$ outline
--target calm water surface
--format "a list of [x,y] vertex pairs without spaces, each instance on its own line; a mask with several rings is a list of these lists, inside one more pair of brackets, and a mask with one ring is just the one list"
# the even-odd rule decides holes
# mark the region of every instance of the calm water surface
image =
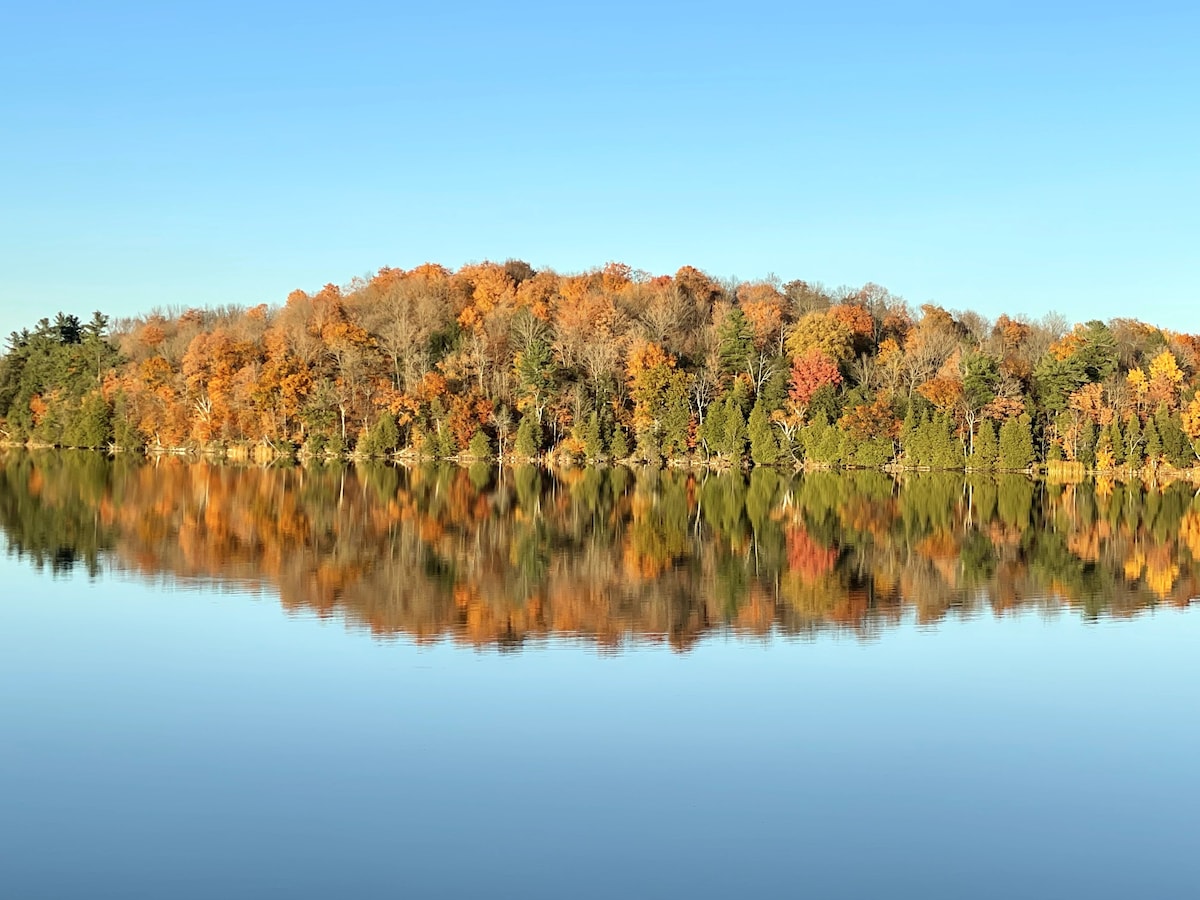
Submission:
[[84,455],[0,455],[0,848],[0,897],[533,897],[807,895],[822,897],[1195,897],[1200,889],[1197,685],[1200,505],[1184,487],[1068,486],[941,477],[895,481],[884,476],[704,477],[676,475],[370,469],[254,470],[167,461],[154,467]]

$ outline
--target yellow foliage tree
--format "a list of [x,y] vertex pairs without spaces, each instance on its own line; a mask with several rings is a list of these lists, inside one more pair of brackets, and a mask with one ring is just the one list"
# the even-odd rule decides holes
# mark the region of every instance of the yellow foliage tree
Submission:
[[802,357],[810,350],[817,349],[836,362],[845,361],[851,356],[853,335],[849,327],[843,322],[824,312],[812,312],[801,317],[787,338],[786,346],[793,359]]
[[1150,362],[1148,392],[1151,401],[1156,405],[1165,405],[1170,409],[1175,409],[1178,403],[1179,393],[1184,377],[1173,354],[1168,350],[1164,350]]
[[1196,454],[1200,458],[1200,394],[1199,392],[1184,409],[1181,415],[1182,427],[1185,434],[1189,439]]

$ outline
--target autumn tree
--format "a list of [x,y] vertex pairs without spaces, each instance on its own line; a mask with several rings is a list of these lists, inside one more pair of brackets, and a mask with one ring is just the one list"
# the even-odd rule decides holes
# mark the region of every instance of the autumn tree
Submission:
[[1168,350],[1164,350],[1150,362],[1145,392],[1151,406],[1155,409],[1162,407],[1172,411],[1178,408],[1179,392],[1185,376],[1179,367],[1174,355]]
[[803,419],[817,393],[824,388],[835,388],[842,383],[842,375],[837,365],[828,355],[818,348],[811,348],[793,361],[788,398],[795,414]]
[[1182,431],[1188,439],[1193,453],[1200,459],[1200,392],[1198,392],[1188,404],[1182,413],[1181,418]]
[[785,347],[794,359],[805,357],[815,350],[836,363],[844,362],[850,358],[853,352],[853,333],[845,323],[827,312],[809,312],[799,319],[788,336]]

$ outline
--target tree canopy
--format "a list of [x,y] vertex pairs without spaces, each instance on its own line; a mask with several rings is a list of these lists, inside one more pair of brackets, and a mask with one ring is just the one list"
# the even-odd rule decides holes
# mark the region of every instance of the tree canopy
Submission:
[[1057,461],[1086,465],[1192,466],[1200,449],[1200,338],[1127,319],[1066,325],[1060,317],[987,319],[928,303],[916,309],[878,285],[831,289],[805,281],[720,281],[691,266],[659,277],[619,263],[568,276],[511,260],[467,265],[454,272],[432,263],[290,294],[279,306],[160,309],[117,321],[95,312],[87,321],[63,311],[9,337],[0,365],[0,439],[63,446],[218,450],[259,444],[280,452],[477,456],[484,447],[528,457],[679,459],[762,465],[984,467]]

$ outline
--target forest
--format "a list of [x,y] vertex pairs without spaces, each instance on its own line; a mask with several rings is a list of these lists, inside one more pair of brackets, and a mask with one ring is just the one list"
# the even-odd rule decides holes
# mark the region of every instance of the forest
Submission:
[[562,275],[513,260],[466,265],[454,272],[436,264],[393,269],[310,293],[293,291],[280,306],[161,309],[124,319],[63,313],[10,336],[0,364],[0,441],[9,444],[153,452],[184,451],[240,457],[386,457],[586,463],[605,461],[721,467],[893,468],[1154,473],[1195,468],[1200,454],[1200,337],[1165,330],[1132,318],[1070,324],[1060,316],[995,319],[926,303],[915,309],[879,285],[832,289],[799,280],[721,281],[691,267],[658,277],[615,262],[582,274]]

